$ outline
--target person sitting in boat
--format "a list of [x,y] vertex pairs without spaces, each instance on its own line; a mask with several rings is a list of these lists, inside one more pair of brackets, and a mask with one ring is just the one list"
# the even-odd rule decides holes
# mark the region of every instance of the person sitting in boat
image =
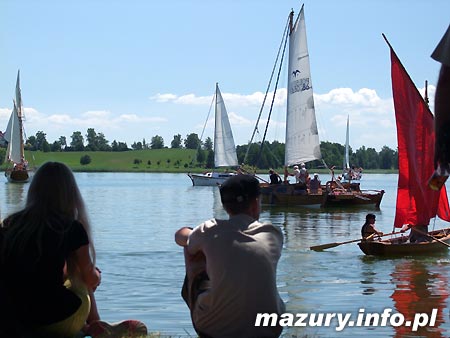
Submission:
[[307,184],[309,183],[309,174],[304,163],[301,163],[300,166],[300,171],[297,184],[298,183],[305,184]]
[[366,220],[361,229],[361,233],[363,240],[373,240],[374,235],[375,236],[382,236],[383,234],[382,232],[377,230],[375,227],[376,217],[374,214],[370,213],[366,215]]
[[409,224],[405,224],[401,229],[400,232],[404,233],[405,232],[409,230],[410,230],[410,235],[409,233],[408,239],[410,243],[417,243],[428,242],[432,239],[427,235],[428,233],[428,226],[426,225],[416,225],[414,226]]
[[258,221],[260,213],[260,186],[257,179],[249,175],[236,175],[225,181],[220,188],[221,203],[229,216],[228,220],[211,219],[194,228],[183,227],[175,233],[175,242],[184,248],[186,272],[182,295],[191,312],[191,318],[195,329],[200,337],[278,337],[282,331],[282,326],[254,326],[257,313],[267,313],[281,315],[286,308],[278,292],[276,280],[276,272],[283,245],[283,235],[280,228],[269,223],[262,223]]
[[277,173],[272,169],[270,169],[269,172],[270,183],[271,185],[280,184],[282,183],[282,180],[279,174]]
[[318,173],[314,173],[314,176],[312,180],[310,180],[310,192],[314,194],[317,194],[319,191],[320,186],[321,188],[321,181],[320,181]]

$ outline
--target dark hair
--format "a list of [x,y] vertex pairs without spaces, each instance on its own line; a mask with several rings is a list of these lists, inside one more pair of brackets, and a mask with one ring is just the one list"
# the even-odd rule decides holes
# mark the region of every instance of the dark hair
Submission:
[[366,215],[366,221],[368,221],[370,219],[376,219],[376,216],[374,214],[370,213]]
[[251,203],[254,199],[258,198],[261,192],[258,180],[250,175],[236,175],[226,180],[221,186],[220,189],[221,200],[224,207],[227,211],[236,214],[246,211],[250,207]]

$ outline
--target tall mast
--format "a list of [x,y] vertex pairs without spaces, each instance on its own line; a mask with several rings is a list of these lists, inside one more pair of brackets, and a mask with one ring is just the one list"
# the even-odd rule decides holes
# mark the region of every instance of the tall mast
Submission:
[[22,117],[23,119],[22,108],[22,102],[20,84],[20,70],[18,70],[15,93],[16,99],[15,101],[19,123],[20,141],[20,152],[21,162],[23,162],[25,158],[24,155],[24,149],[23,128],[23,124]]

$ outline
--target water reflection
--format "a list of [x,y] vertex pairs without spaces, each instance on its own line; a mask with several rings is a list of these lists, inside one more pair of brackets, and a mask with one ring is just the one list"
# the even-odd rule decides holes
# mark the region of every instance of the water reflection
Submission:
[[427,326],[420,328],[414,333],[411,327],[401,326],[395,328],[396,332],[395,337],[403,337],[407,336],[414,337],[422,336],[439,338],[444,337],[443,330],[440,326],[444,323],[443,312],[446,306],[446,301],[448,297],[448,293],[447,288],[448,280],[447,276],[435,271],[431,272],[427,267],[425,263],[419,260],[411,260],[407,261],[402,261],[395,265],[395,269],[391,274],[393,284],[395,284],[395,289],[391,297],[393,299],[396,310],[404,315],[406,320],[413,320],[416,313],[426,313],[430,316],[433,309],[437,309],[437,319],[434,327]]
[[4,188],[2,192],[2,200],[3,198],[2,207],[0,210],[0,219],[6,218],[9,215],[21,209],[25,205],[26,195],[28,189],[29,183],[10,183],[6,182],[4,185]]

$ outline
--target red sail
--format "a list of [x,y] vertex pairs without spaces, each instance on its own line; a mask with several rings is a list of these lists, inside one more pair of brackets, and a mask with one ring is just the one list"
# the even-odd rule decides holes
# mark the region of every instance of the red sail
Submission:
[[450,222],[449,206],[445,186],[438,192],[432,190],[427,186],[427,181],[434,171],[433,157],[434,153],[434,142],[435,136],[433,115],[395,53],[391,47],[391,72],[393,93],[397,130],[399,166],[399,174],[395,221],[394,226],[398,228],[405,224],[416,225],[428,225],[431,218],[435,218],[436,214],[442,219]]

